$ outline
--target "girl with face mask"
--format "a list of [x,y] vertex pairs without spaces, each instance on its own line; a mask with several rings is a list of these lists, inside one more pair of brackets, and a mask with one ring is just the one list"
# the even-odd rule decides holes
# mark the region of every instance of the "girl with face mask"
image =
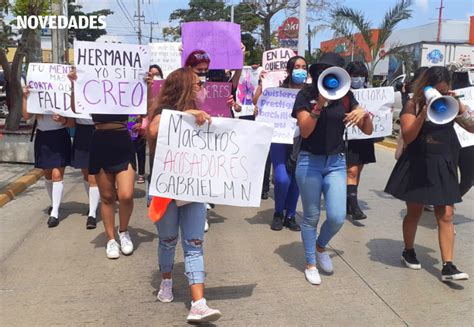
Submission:
[[[364,139],[362,140],[352,140],[348,141],[348,146],[346,155],[347,173],[347,215],[354,220],[366,219],[367,217],[359,207],[357,194],[362,170],[365,164],[376,162],[374,147],[374,139]],[[359,61],[350,62],[345,68],[351,77],[351,89],[357,89],[364,88],[366,84],[368,76],[368,71],[365,64]]]

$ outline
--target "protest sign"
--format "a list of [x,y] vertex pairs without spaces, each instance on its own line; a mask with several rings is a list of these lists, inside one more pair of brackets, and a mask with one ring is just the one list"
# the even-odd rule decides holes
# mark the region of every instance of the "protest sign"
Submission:
[[231,110],[227,102],[232,94],[232,83],[216,82],[206,82],[203,86],[206,90],[207,95],[203,105],[202,109],[212,116],[215,117],[231,117]]
[[152,88],[151,93],[152,91],[152,97],[157,97],[161,88],[165,81],[163,80],[155,80],[157,81],[153,81]]
[[58,64],[30,63],[28,69],[26,84],[30,91],[27,102],[27,112],[34,114],[48,114],[50,115],[55,113],[65,117],[82,118],[91,118],[89,114],[81,112],[74,113],[71,108],[71,83],[67,77],[72,66]]
[[265,164],[270,145],[273,127],[267,124],[224,118],[214,118],[211,124],[206,123],[201,126],[196,125],[195,119],[192,115],[170,110],[164,110],[162,114],[160,124],[150,188],[151,195],[185,201],[204,202],[237,206],[256,207],[260,206],[262,186]]
[[182,45],[178,42],[159,42],[155,43],[149,43],[151,53],[150,58],[150,64],[157,64],[162,70],[165,79],[172,71],[173,71],[181,67],[181,54],[178,48]]
[[[456,123],[454,123],[454,127],[458,138],[462,148],[474,145],[474,134],[467,131]],[[462,95],[465,96],[460,99],[464,104],[468,106],[470,111],[474,111],[474,87],[465,88],[454,90],[455,94]]]
[[371,135],[365,135],[356,125],[348,128],[348,140],[359,139],[366,139],[384,137],[392,134],[393,115],[392,110],[395,98],[393,87],[380,87],[378,88],[371,88],[352,90],[355,98],[358,102],[360,106],[368,111],[372,114],[373,132]]
[[270,87],[280,87],[282,83],[285,79],[287,76],[287,72],[285,71],[273,71],[269,72],[266,72],[262,79],[262,90],[264,90]]
[[254,108],[253,101],[253,97],[256,90],[258,86],[259,75],[263,69],[260,67],[256,69],[246,66],[242,71],[237,90],[236,95],[237,102],[242,108],[241,112],[235,114],[236,117],[253,115]]
[[189,54],[195,50],[203,50],[207,52],[210,58],[210,69],[241,69],[243,66],[243,55],[241,47],[241,38],[240,25],[227,22],[192,22],[181,24],[183,45],[183,50],[181,62],[183,67]]
[[287,64],[288,60],[295,55],[294,51],[290,49],[286,48],[279,48],[277,49],[269,50],[264,52],[262,58],[262,66],[264,70],[268,72],[271,71],[285,71]]
[[79,111],[97,114],[146,114],[147,104],[147,86],[144,80],[148,70],[150,51],[148,45],[131,45],[76,41],[74,45],[74,60],[77,71],[77,81],[74,86],[76,107]]
[[272,139],[272,143],[276,143],[293,144],[293,140],[296,127],[296,119],[292,118],[291,115],[296,97],[297,93],[301,90],[297,89],[278,88],[266,88],[263,92],[259,99],[257,105],[259,111],[255,121],[270,123],[274,125],[274,129]]

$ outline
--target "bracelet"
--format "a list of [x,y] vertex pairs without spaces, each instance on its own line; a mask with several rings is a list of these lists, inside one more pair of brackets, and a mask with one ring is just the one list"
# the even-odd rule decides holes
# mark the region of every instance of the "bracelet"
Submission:
[[310,117],[314,119],[318,119],[320,116],[320,114],[318,113],[316,113],[312,111],[310,113]]

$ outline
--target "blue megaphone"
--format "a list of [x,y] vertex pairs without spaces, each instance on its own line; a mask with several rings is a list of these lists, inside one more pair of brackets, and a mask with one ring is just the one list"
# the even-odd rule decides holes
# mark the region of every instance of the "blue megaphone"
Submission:
[[458,113],[459,109],[459,105],[458,100],[453,97],[449,96],[444,96],[436,89],[431,86],[428,86],[423,89],[428,107],[427,116],[428,120],[436,124],[445,124],[450,122],[455,119]]
[[328,89],[336,89],[339,85],[340,84],[339,81],[335,75],[331,74],[330,74],[325,77],[324,76],[323,83],[324,87],[325,87]]
[[[446,100],[443,98],[438,98],[431,103],[431,107],[438,113],[443,113],[448,111],[448,106],[447,108]],[[433,89],[433,87],[429,86],[428,86],[424,88],[424,92],[426,92]]]

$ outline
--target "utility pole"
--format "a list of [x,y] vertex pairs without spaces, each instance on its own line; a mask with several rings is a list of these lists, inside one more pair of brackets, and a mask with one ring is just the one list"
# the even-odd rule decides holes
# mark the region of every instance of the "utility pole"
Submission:
[[311,57],[311,41],[312,35],[310,26],[308,23],[308,52]]
[[307,0],[300,0],[299,22],[298,43],[298,55],[303,56],[304,58],[305,52],[304,43],[305,35],[305,31],[304,26],[306,26],[307,3]]
[[141,0],[137,0],[137,12],[134,16],[134,18],[136,18],[138,22],[138,33],[137,31],[138,37],[138,43],[141,44],[142,44],[142,31],[141,26],[142,18],[144,22],[144,18],[145,18],[141,10],[141,3],[140,5]]
[[145,25],[150,25],[150,32],[149,43],[152,43],[153,41],[153,25],[159,26],[159,23],[157,22],[152,22],[148,23],[144,22]]
[[437,41],[439,44],[440,40],[441,33],[442,19],[442,15],[444,6],[443,5],[443,0],[441,0],[441,3],[439,9],[438,26],[437,37]]
[[234,23],[234,5],[231,5],[231,22]]
[[[52,43],[51,41],[52,49],[52,59],[53,63],[60,63],[60,64],[64,63],[65,45],[65,36],[67,29],[51,29]],[[64,9],[63,0],[57,1],[51,1],[51,7],[53,15],[60,16],[64,15]],[[67,10],[66,13],[67,16]]]

